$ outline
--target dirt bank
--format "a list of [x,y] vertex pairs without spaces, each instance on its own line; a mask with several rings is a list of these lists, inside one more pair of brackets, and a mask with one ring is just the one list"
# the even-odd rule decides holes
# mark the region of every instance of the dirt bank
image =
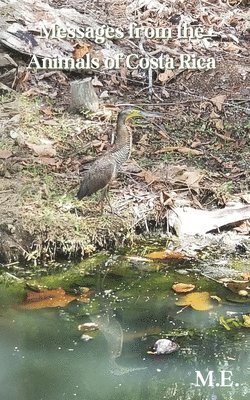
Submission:
[[[246,52],[248,37],[243,31],[244,2],[239,8],[234,8],[240,28],[235,34],[238,38],[238,47],[222,48],[223,54],[209,47],[208,52],[214,52],[218,64],[214,71],[185,71],[169,79],[159,79],[159,73],[153,77],[153,97],[149,99],[147,75],[132,76],[131,71],[116,71],[97,73],[95,77],[95,89],[102,102],[99,112],[74,114],[70,110],[69,82],[77,77],[73,74],[53,71],[47,73],[24,70],[28,59],[3,46],[0,50],[14,57],[18,67],[15,91],[3,91],[1,108],[0,149],[0,263],[7,263],[18,259],[34,260],[81,257],[99,249],[106,249],[132,243],[138,234],[147,234],[159,228],[166,232],[168,208],[178,201],[198,207],[222,206],[236,194],[240,196],[249,192],[250,143],[249,138],[249,59]],[[80,203],[75,197],[83,165],[109,148],[114,131],[117,114],[124,104],[140,105],[147,110],[155,110],[162,114],[161,121],[142,121],[132,126],[134,141],[132,157],[117,181],[113,183],[110,192],[111,211],[108,202],[102,215],[98,207],[96,194]],[[148,10],[146,18],[162,23],[157,11]],[[129,43],[125,40],[118,44],[126,53]],[[104,12],[102,6],[96,6],[96,18]],[[229,15],[231,8],[223,5],[224,17]],[[230,34],[231,25],[225,24],[223,33]],[[121,9],[124,24],[124,4],[116,3]],[[63,6],[58,2],[51,2],[51,6]],[[114,24],[120,21],[116,12]],[[194,16],[199,11],[195,7]],[[227,35],[227,40],[235,41]],[[172,11],[173,18],[177,10]],[[215,7],[218,18],[220,14]],[[191,15],[189,5],[187,11]],[[149,47],[155,44],[151,41]]]

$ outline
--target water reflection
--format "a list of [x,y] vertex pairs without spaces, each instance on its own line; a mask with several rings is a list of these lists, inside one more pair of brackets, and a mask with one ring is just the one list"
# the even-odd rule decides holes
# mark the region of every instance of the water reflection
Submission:
[[[176,296],[165,289],[165,276],[153,271],[141,276],[139,271],[130,272],[124,284],[124,276],[120,271],[121,275],[107,273],[100,288],[100,273],[93,278],[96,283],[96,292],[89,305],[83,305],[76,302],[63,309],[51,309],[27,311],[10,309],[3,312],[0,321],[1,334],[0,339],[0,400],[74,400],[117,400],[123,398],[127,400],[158,400],[162,399],[191,400],[203,399],[216,400],[244,399],[249,398],[250,364],[250,338],[248,329],[236,329],[228,332],[218,325],[218,316],[225,313],[228,309],[249,312],[246,306],[223,305],[210,312],[198,312],[188,308],[178,315],[175,304]],[[193,335],[179,336],[175,340],[180,346],[179,351],[167,356],[154,356],[146,353],[154,343],[166,333],[177,329],[193,331]],[[78,325],[90,321],[97,323],[99,328],[93,339],[87,342],[81,340],[81,333],[78,329]],[[197,380],[196,371],[200,371],[205,380],[209,371],[214,371],[214,379],[218,386],[210,387],[196,387]],[[232,387],[222,387],[220,371],[232,371],[234,383]]]

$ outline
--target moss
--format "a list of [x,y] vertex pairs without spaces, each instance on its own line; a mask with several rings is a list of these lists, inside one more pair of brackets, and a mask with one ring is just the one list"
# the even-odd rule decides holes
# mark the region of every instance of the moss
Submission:
[[26,291],[24,287],[24,283],[23,282],[17,283],[12,283],[14,282],[10,283],[12,284],[0,283],[0,303],[2,307],[14,305],[21,302],[25,297]]

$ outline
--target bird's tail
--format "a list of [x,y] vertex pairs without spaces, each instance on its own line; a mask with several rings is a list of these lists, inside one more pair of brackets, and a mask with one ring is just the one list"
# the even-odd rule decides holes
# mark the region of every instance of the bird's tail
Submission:
[[86,196],[87,196],[89,195],[88,190],[88,189],[87,185],[83,182],[81,182],[80,187],[77,193],[77,198],[80,200]]

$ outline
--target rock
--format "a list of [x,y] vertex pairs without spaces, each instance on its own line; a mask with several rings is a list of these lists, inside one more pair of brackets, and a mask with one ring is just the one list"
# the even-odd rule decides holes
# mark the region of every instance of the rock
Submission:
[[153,347],[155,351],[155,354],[159,355],[168,354],[169,354],[178,350],[179,349],[179,345],[176,343],[168,339],[160,339],[156,341]]

